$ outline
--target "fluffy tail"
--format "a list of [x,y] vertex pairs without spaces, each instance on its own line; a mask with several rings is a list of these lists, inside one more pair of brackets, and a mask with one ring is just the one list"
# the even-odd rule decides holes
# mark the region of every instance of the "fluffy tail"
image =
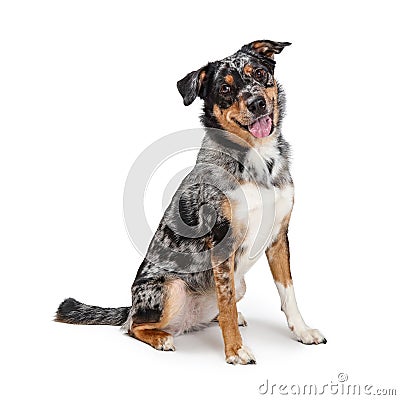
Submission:
[[87,305],[77,301],[71,297],[63,301],[58,308],[54,321],[73,324],[98,325],[110,325],[119,326],[124,324],[128,317],[130,307],[108,308],[104,308],[96,306]]

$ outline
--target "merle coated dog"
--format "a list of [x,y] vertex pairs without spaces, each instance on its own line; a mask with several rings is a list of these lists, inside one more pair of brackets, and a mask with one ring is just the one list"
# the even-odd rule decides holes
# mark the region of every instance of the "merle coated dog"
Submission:
[[226,362],[233,364],[251,364],[256,362],[250,350],[243,344],[238,325],[246,325],[245,318],[237,312],[236,303],[246,294],[244,275],[262,254],[266,254],[289,327],[299,341],[306,344],[326,343],[324,336],[317,330],[306,325],[297,307],[289,264],[288,226],[293,204],[293,184],[289,169],[289,146],[282,136],[281,123],[284,112],[284,94],[274,75],[275,61],[273,57],[291,43],[260,40],[246,45],[229,57],[210,63],[184,77],[177,85],[185,106],[189,105],[198,97],[204,101],[204,111],[201,120],[205,128],[205,136],[194,168],[185,178],[176,192],[155,233],[132,286],[132,307],[104,308],[83,304],[71,298],[64,300],[58,308],[56,320],[64,323],[122,325],[129,335],[160,350],[174,350],[173,336],[206,326],[214,320],[218,321],[222,331],[225,347]]

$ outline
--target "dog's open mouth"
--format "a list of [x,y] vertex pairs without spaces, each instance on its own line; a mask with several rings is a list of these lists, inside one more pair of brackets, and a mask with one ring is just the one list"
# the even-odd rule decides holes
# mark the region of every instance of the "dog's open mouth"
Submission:
[[250,124],[248,125],[244,125],[236,121],[240,127],[241,126],[244,129],[248,130],[254,137],[259,138],[263,138],[269,136],[271,133],[273,125],[272,122],[272,114],[268,115],[265,115],[261,117],[258,118]]
[[266,115],[257,119],[251,124],[248,127],[248,129],[253,136],[257,138],[261,138],[269,136],[271,132],[272,128],[272,119],[270,115]]

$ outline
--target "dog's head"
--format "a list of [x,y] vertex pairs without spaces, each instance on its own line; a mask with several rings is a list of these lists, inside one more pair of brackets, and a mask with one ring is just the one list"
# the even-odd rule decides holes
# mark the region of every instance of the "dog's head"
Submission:
[[274,76],[274,70],[275,64],[274,55],[279,53],[291,43],[285,42],[275,42],[267,40],[261,40],[247,44],[234,54],[219,61],[212,62],[196,71],[190,73],[176,84],[186,106],[191,104],[197,96],[204,100],[204,114],[201,119],[205,126],[223,129],[237,135],[252,145],[255,141],[271,136],[278,125],[281,117],[279,103],[279,88]]

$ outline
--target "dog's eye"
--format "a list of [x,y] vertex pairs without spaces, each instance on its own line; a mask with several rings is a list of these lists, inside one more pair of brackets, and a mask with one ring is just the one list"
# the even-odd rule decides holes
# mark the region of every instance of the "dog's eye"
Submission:
[[221,85],[220,89],[220,93],[223,94],[228,94],[230,92],[231,88],[229,85],[225,84]]
[[256,80],[260,80],[264,79],[266,75],[266,71],[264,69],[258,68],[260,69],[256,69],[254,73],[254,76]]

